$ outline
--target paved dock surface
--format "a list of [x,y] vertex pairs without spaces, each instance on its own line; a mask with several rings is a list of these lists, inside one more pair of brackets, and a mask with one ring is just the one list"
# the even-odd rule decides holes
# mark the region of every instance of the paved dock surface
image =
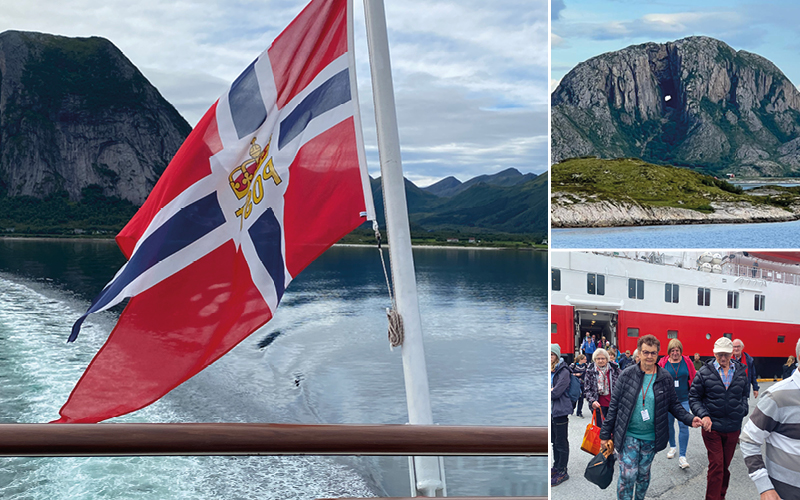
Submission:
[[[707,451],[703,442],[700,428],[690,428],[690,435],[686,457],[690,467],[686,469],[679,468],[677,455],[672,459],[667,459],[668,445],[665,450],[658,452],[651,466],[651,480],[646,498],[670,500],[683,499],[701,499],[705,497],[706,481],[708,466]],[[569,416],[569,433],[570,457],[568,467],[569,479],[560,485],[551,488],[550,500],[571,500],[578,499],[607,500],[616,499],[616,489],[619,472],[617,461],[613,482],[604,491],[582,477],[586,466],[592,457],[580,447],[586,427],[592,419],[584,403],[584,418],[579,418],[574,415]],[[726,495],[726,500],[751,500],[760,498],[755,486],[749,477],[741,451],[737,448],[729,469],[731,473],[730,485]],[[762,392],[775,382],[763,382],[759,384]],[[754,410],[756,402],[751,393],[749,405],[750,411]],[[676,422],[676,445],[678,427]]]

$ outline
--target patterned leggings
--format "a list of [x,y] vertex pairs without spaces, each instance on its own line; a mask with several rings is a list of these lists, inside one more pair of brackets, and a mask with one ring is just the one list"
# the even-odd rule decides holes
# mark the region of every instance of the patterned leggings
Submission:
[[[650,468],[655,455],[655,441],[643,441],[626,435],[623,447],[619,451],[619,466],[620,472],[617,490],[618,500],[643,500],[650,484]],[[634,486],[637,488],[634,497]]]

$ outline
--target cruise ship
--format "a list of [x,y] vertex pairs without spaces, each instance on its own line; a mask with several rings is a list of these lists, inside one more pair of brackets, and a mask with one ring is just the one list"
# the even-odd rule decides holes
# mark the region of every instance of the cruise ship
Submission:
[[743,340],[744,351],[756,359],[756,370],[760,377],[780,376],[781,366],[794,351],[800,334],[800,252],[732,252],[719,250],[702,252],[604,251],[587,252],[553,251],[551,255],[551,341],[560,344],[562,353],[571,361],[587,332],[604,336],[622,352],[635,350],[639,337],[651,333],[661,340],[661,355],[665,355],[669,339],[676,338],[682,342],[684,354],[690,356],[698,353],[705,359],[711,358],[714,341],[723,336]]

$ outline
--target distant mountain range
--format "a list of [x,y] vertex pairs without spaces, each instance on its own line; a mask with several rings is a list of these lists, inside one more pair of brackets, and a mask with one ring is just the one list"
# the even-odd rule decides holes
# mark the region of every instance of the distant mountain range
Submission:
[[[8,31],[0,34],[0,221],[0,230],[22,233],[117,232],[144,200],[192,128],[113,44],[104,38],[69,38],[39,33]],[[494,232],[545,235],[547,231],[547,176],[525,175],[512,168],[495,174],[479,176],[462,183],[451,176],[422,190],[406,180],[407,195],[412,227],[416,232],[441,231],[479,233]],[[373,192],[381,224],[383,224],[383,201],[378,179],[372,181]]]
[[708,173],[728,173],[751,176],[800,176],[800,92],[773,63],[758,55],[744,51],[737,51],[721,41],[706,37],[690,37],[665,44],[647,43],[600,55],[578,65],[565,76],[551,96],[552,114],[552,133],[551,150],[554,164],[573,157],[596,156],[602,158],[635,157],[653,163],[697,168]]
[[[544,235],[547,231],[547,175],[523,174],[512,168],[496,174],[479,176],[462,183],[451,176],[425,188],[420,188],[406,179],[405,183],[409,215],[413,231],[437,231],[446,230],[477,234],[493,232],[519,233]],[[379,179],[372,179],[372,188],[379,225],[384,226],[383,199]],[[455,194],[434,194],[438,192]]]
[[496,174],[488,175],[486,174],[475,177],[463,183],[454,177],[450,176],[422,189],[427,192],[442,197],[449,197],[457,195],[475,185],[482,183],[489,185],[505,187],[513,186],[537,178],[536,174],[530,173],[524,175],[514,168],[509,168]]

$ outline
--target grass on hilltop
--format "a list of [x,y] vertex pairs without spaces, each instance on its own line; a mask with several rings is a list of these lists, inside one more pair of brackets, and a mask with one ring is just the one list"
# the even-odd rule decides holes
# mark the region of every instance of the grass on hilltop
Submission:
[[552,167],[552,192],[571,193],[583,198],[594,197],[589,200],[632,201],[644,206],[685,208],[707,213],[714,212],[710,202],[746,202],[757,206],[764,204],[786,207],[796,201],[800,191],[790,188],[776,189],[782,194],[770,196],[756,196],[743,192],[742,188],[720,179],[684,168],[654,165],[638,159],[624,158],[609,160],[590,157],[567,160]]

